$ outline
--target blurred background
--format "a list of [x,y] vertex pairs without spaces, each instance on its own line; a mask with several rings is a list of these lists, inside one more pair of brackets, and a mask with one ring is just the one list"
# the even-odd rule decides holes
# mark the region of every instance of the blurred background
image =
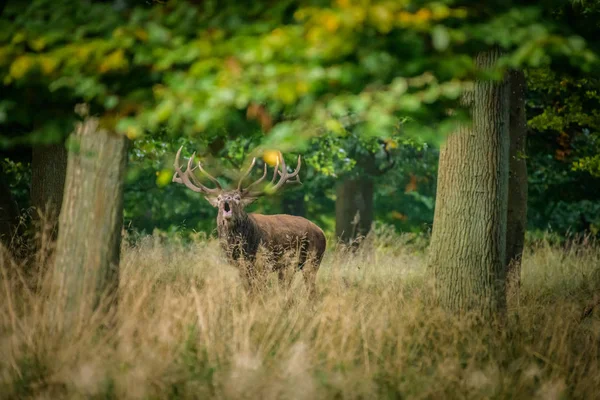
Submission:
[[68,136],[78,118],[75,105],[86,103],[103,128],[129,136],[129,158],[124,207],[125,227],[132,234],[162,233],[187,237],[214,233],[216,212],[203,197],[171,182],[175,152],[182,145],[185,158],[195,151],[207,170],[228,184],[257,156],[256,177],[273,152],[281,150],[292,167],[297,154],[303,154],[302,186],[289,186],[282,193],[260,199],[251,209],[261,213],[288,213],[308,217],[332,235],[366,233],[372,222],[385,229],[428,235],[433,219],[439,149],[445,137],[465,115],[457,104],[461,92],[478,76],[471,57],[484,46],[500,46],[504,54],[498,70],[487,71],[491,79],[505,69],[522,68],[526,73],[527,155],[529,192],[528,229],[533,236],[549,231],[560,237],[573,233],[598,233],[600,226],[600,98],[597,63],[598,2],[487,2],[483,4],[455,1],[250,1],[94,1],[34,0],[2,2],[0,21],[0,126],[2,219],[35,218],[33,209],[62,191],[60,172],[66,165]]

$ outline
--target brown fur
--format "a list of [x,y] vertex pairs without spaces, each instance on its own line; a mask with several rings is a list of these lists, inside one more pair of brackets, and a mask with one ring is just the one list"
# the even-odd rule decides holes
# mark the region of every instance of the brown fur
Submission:
[[[252,273],[252,267],[256,261],[257,254],[261,248],[266,251],[272,262],[272,270],[279,271],[281,277],[287,265],[285,256],[291,253],[297,255],[298,263],[297,267],[302,270],[309,289],[313,290],[317,272],[326,248],[326,239],[324,233],[318,226],[304,218],[285,214],[274,215],[248,214],[243,210],[244,203],[229,200],[233,215],[229,218],[223,218],[223,201],[218,202],[219,213],[217,217],[218,233],[223,248],[229,259],[239,265],[245,261],[249,263],[251,270],[247,272]],[[225,198],[233,198],[235,194],[228,197],[226,193]]]
[[[316,275],[326,248],[326,239],[322,230],[313,223],[301,217],[282,214],[278,215],[247,214],[243,209],[264,192],[250,191],[251,187],[263,181],[267,174],[267,164],[265,163],[262,177],[245,188],[241,188],[243,180],[249,175],[255,164],[255,158],[244,176],[240,179],[236,190],[224,190],[216,178],[207,173],[198,162],[198,167],[217,187],[212,189],[203,185],[193,174],[194,155],[188,160],[186,172],[181,171],[179,160],[183,145],[177,152],[174,164],[175,172],[172,182],[180,183],[197,193],[204,193],[207,200],[218,209],[217,223],[219,237],[223,248],[229,258],[243,268],[247,278],[252,278],[259,251],[264,250],[273,269],[279,272],[280,280],[284,277],[285,267],[290,264],[289,255],[297,259],[298,267],[302,271],[311,293],[314,291]],[[296,169],[290,174],[280,152],[271,183],[271,190],[276,191],[287,183],[301,183],[298,176],[301,165],[301,159],[299,155]],[[275,182],[279,176],[279,181]]]

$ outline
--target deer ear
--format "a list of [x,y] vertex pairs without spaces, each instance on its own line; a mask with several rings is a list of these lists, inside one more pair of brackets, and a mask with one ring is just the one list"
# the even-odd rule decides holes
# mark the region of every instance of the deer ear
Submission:
[[205,196],[205,198],[213,207],[217,207],[218,205],[218,201],[217,197],[207,196]]
[[257,201],[257,197],[253,197],[247,196],[249,197],[242,197],[241,202],[244,207],[249,205],[253,203],[256,199]]

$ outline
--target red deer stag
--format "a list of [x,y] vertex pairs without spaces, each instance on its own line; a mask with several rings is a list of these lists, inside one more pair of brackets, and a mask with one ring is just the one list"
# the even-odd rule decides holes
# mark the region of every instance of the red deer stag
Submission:
[[[326,247],[326,239],[324,233],[318,226],[304,218],[285,214],[275,215],[265,215],[254,213],[246,213],[245,207],[264,194],[264,190],[250,190],[263,181],[267,175],[267,166],[265,162],[263,176],[243,189],[242,182],[251,173],[256,161],[255,157],[246,173],[241,177],[235,190],[224,190],[218,180],[204,170],[200,162],[193,168],[194,153],[187,163],[187,169],[183,172],[179,163],[182,146],[177,152],[174,165],[175,171],[172,181],[183,184],[194,192],[203,193],[211,205],[218,208],[217,223],[219,240],[229,259],[240,267],[245,260],[250,267],[241,269],[246,273],[246,278],[250,278],[259,248],[266,250],[274,262],[273,269],[279,272],[280,280],[283,276],[285,266],[284,255],[298,250],[298,267],[303,273],[308,288],[311,293],[315,290],[316,275]],[[270,183],[271,192],[277,191],[286,183],[301,183],[298,175],[301,165],[300,155],[295,170],[290,174],[283,158],[280,153]],[[196,168],[205,175],[216,187],[210,188],[203,185],[193,173]]]

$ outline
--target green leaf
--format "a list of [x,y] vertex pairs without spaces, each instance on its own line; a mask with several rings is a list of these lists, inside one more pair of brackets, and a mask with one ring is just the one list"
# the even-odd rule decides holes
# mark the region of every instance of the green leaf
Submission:
[[432,39],[432,43],[435,49],[439,51],[443,51],[447,49],[450,43],[450,36],[446,27],[442,25],[436,25],[432,30],[431,35]]

